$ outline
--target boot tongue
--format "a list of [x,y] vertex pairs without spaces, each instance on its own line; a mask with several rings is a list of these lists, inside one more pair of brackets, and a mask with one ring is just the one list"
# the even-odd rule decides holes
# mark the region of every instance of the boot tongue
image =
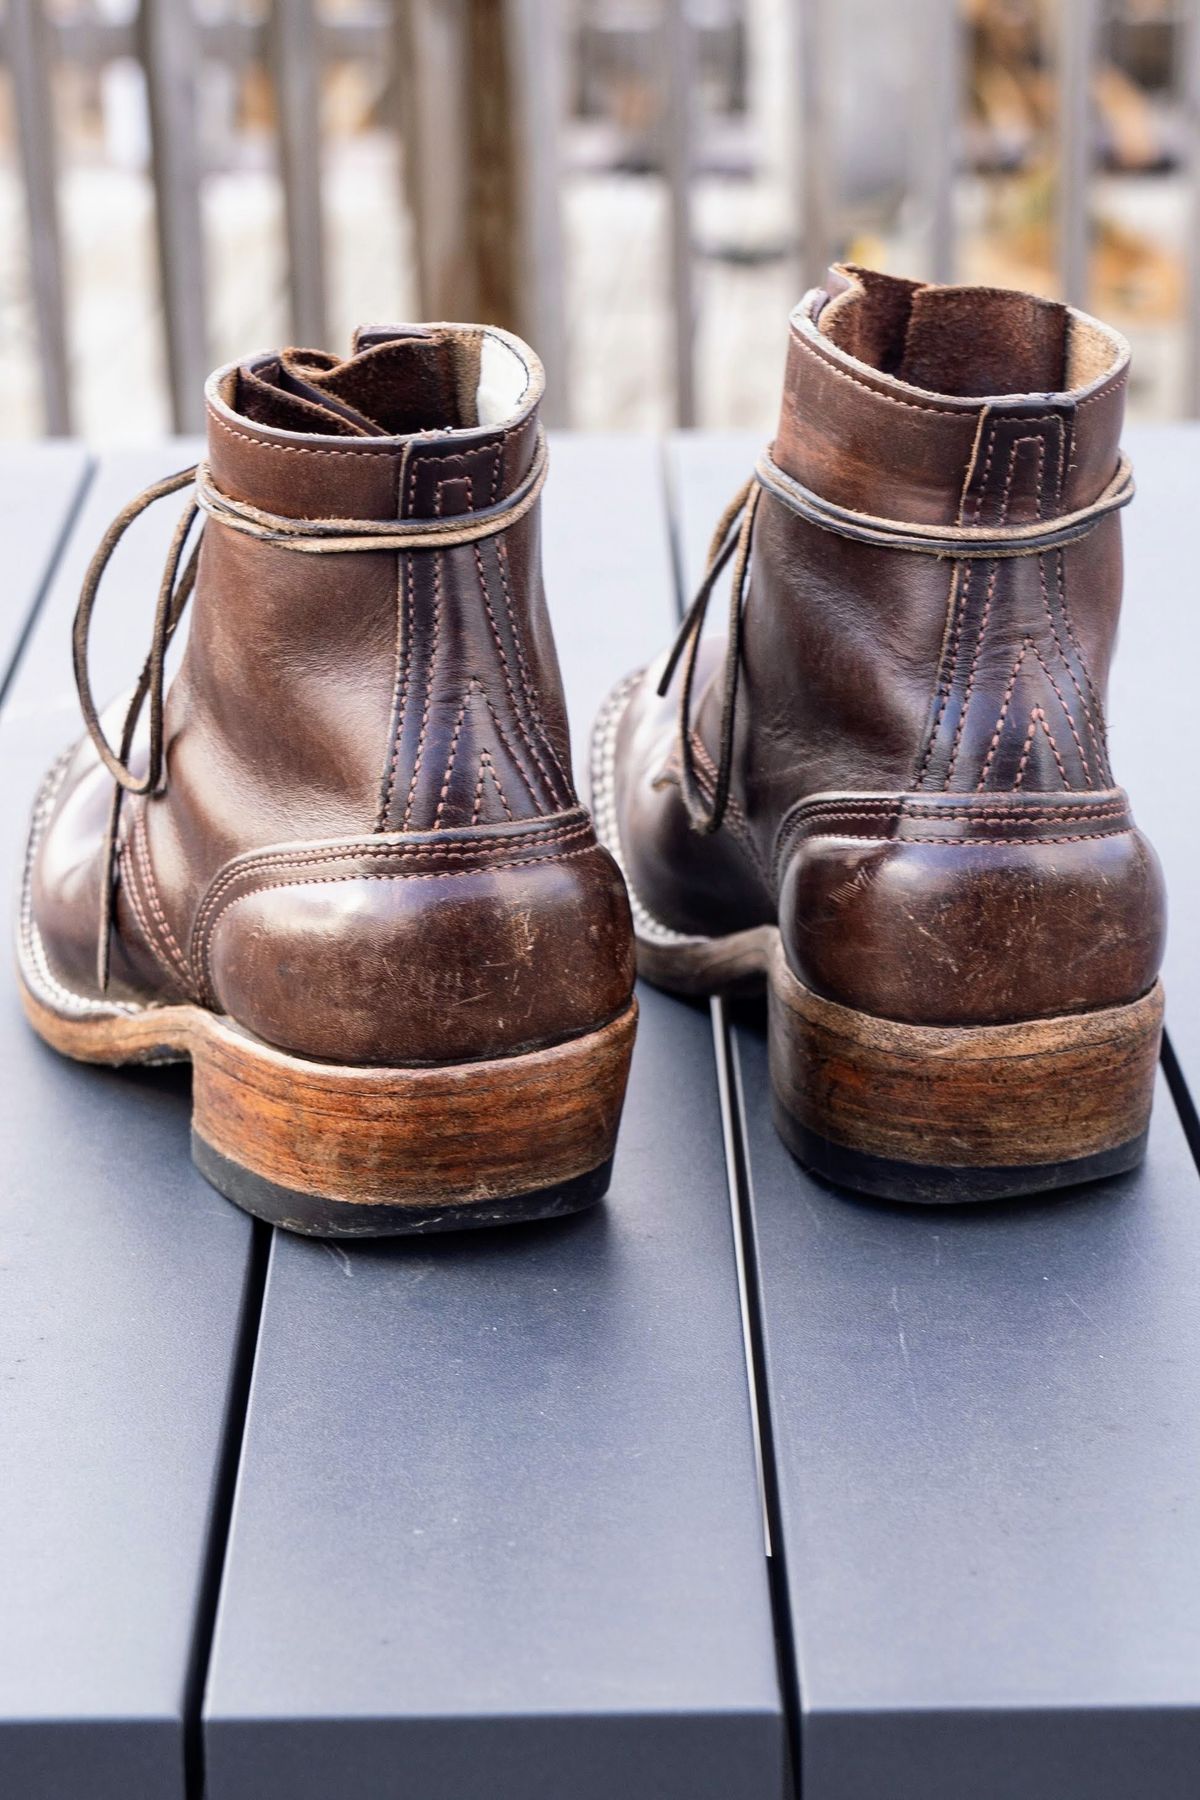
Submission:
[[236,408],[254,423],[277,429],[338,436],[389,437],[478,426],[480,348],[477,334],[418,327],[367,327],[356,333],[354,353],[344,361],[318,350],[288,349],[272,358],[239,368]]
[[993,288],[922,285],[849,265],[839,273],[839,291],[821,313],[819,330],[850,355],[913,386],[941,396],[974,397],[1060,392],[1068,387],[1069,312],[1062,304],[1018,292]]

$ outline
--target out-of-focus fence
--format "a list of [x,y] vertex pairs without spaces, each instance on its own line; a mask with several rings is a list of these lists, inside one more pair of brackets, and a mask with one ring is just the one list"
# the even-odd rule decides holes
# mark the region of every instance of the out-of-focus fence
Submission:
[[[7,0],[0,34],[24,187],[46,429],[68,432],[74,411],[67,310],[87,297],[67,294],[59,199],[58,75],[68,67],[94,72],[132,60],[144,77],[155,206],[158,275],[171,405],[176,426],[194,428],[209,354],[209,280],[202,199],[207,166],[197,93],[205,70],[258,71],[273,93],[272,128],[282,190],[290,328],[298,342],[325,341],[328,287],[320,115],[323,79],[334,64],[363,62],[382,72],[381,119],[402,145],[399,206],[409,214],[419,304],[425,317],[491,317],[531,336],[546,358],[557,417],[569,417],[562,197],[564,173],[598,159],[627,168],[651,165],[666,183],[672,371],[677,419],[696,418],[697,176],[753,154],[732,126],[745,111],[746,6],[738,0],[259,0]],[[947,280],[958,271],[965,102],[989,0],[908,0],[905,12],[913,154],[905,182],[923,270]],[[806,285],[845,247],[848,231],[836,111],[840,94],[857,79],[854,49],[838,31],[839,0],[778,0],[786,46],[792,227],[786,247]],[[1058,152],[1053,204],[1059,291],[1074,302],[1088,299],[1095,139],[1095,68],[1114,9],[1099,0],[1026,0],[1040,16],[1049,50],[1037,78],[1053,87]],[[1181,47],[1175,57],[1191,182],[1186,322],[1189,410],[1200,410],[1200,185],[1195,178],[1200,102],[1200,0],[1179,0],[1167,9]],[[620,102],[606,111],[617,71]]]

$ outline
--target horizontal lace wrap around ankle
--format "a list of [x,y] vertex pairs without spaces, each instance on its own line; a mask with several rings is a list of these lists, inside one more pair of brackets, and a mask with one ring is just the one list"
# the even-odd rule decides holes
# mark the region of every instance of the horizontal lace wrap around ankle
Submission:
[[[97,975],[101,991],[107,989],[118,855],[120,811],[124,793],[146,796],[159,790],[165,770],[164,718],[166,657],[195,585],[200,545],[198,539],[184,563],[184,554],[195,520],[201,512],[214,522],[289,551],[324,554],[413,550],[443,551],[494,536],[520,521],[536,503],[546,479],[549,453],[540,427],[530,468],[515,489],[497,504],[467,514],[388,520],[345,518],[296,518],[268,513],[223,493],[214,483],[208,465],[202,462],[154,484],[123,508],[107,529],[89,565],[81,590],[73,626],[74,675],[83,719],[99,759],[115,781],[103,848]],[[129,526],[156,501],[192,486],[195,490],[172,535],[156,604],[149,651],[130,698],[117,747],[106,737],[92,690],[88,660],[91,623],[102,578],[115,549]],[[148,699],[150,716],[149,751],[145,774],[139,776],[131,765],[134,736]]]
[[391,520],[366,520],[354,518],[298,518],[266,512],[222,493],[214,484],[206,462],[195,469],[197,505],[216,522],[282,548],[304,553],[342,553],[365,550],[388,551],[451,548],[483,539],[513,525],[533,507],[545,483],[549,456],[540,427],[530,468],[516,488],[497,504],[466,514]]
[[[705,576],[682,621],[658,684],[658,694],[665,697],[681,659],[686,655],[679,710],[679,743],[682,796],[693,828],[704,835],[718,830],[729,800],[736,707],[740,676],[742,631],[755,512],[764,491],[816,527],[862,543],[953,561],[1038,556],[1084,537],[1106,517],[1128,504],[1135,494],[1131,463],[1122,453],[1110,482],[1093,502],[1068,514],[1000,526],[930,525],[869,515],[836,505],[791,477],[764,451],[752,476],[726,509],[713,536]],[[697,774],[691,724],[694,678],[706,614],[715,585],[732,558],[734,562],[716,772],[711,799],[703,792]]]

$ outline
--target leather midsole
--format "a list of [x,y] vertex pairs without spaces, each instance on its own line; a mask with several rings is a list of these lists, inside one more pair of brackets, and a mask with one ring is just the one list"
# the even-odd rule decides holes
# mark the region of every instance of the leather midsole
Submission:
[[489,1061],[402,1068],[313,1062],[276,1050],[222,1017],[192,1005],[147,1008],[114,1017],[69,1018],[45,1005],[22,983],[23,1004],[33,1026],[52,1047],[81,1061],[148,1064],[189,1058],[193,1064],[193,1130],[221,1156],[282,1187],[352,1204],[464,1204],[539,1190],[595,1169],[613,1153],[636,1029],[637,1001],[596,1030],[552,1046]]

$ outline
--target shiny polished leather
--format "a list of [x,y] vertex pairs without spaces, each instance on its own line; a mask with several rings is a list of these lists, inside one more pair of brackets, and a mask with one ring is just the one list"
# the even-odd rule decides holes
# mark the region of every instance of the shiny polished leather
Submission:
[[[689,936],[719,937],[778,921],[790,969],[813,992],[869,1013],[919,1024],[973,1025],[1038,1018],[1132,1001],[1152,987],[1161,960],[1165,910],[1160,870],[1110,770],[1103,702],[1121,595],[1120,518],[1111,512],[1077,541],[1041,554],[958,561],[835,536],[763,491],[754,520],[728,807],[719,830],[707,837],[692,827],[680,792],[679,675],[663,699],[654,692],[662,663],[637,682],[620,723],[615,764],[616,828],[635,897],[659,924]],[[1096,502],[1116,470],[1129,352],[1117,335],[1062,305],[1000,290],[927,287],[845,266],[805,299],[792,321],[782,414],[772,453],[784,473],[832,504],[888,520],[943,527],[1013,527],[1060,517]],[[719,755],[724,643],[703,642],[691,735],[700,783],[712,794]]]
[[[538,505],[497,534],[449,548],[308,555],[209,519],[204,530],[188,645],[167,699],[165,780],[153,795],[123,800],[108,1002],[200,1003],[286,1051],[350,1064],[430,1064],[518,1054],[594,1029],[625,1009],[633,986],[632,945],[625,887],[575,795],[563,694],[541,580]],[[506,334],[459,326],[377,328],[359,333],[351,359],[294,351],[219,371],[207,385],[210,480],[224,496],[288,518],[374,520],[465,517],[501,504],[521,485],[537,453],[541,368],[531,351]],[[99,998],[95,950],[112,779],[85,739],[63,771],[33,876],[33,912],[51,976],[67,997]],[[493,425],[478,422],[488,354],[513,388]]]

